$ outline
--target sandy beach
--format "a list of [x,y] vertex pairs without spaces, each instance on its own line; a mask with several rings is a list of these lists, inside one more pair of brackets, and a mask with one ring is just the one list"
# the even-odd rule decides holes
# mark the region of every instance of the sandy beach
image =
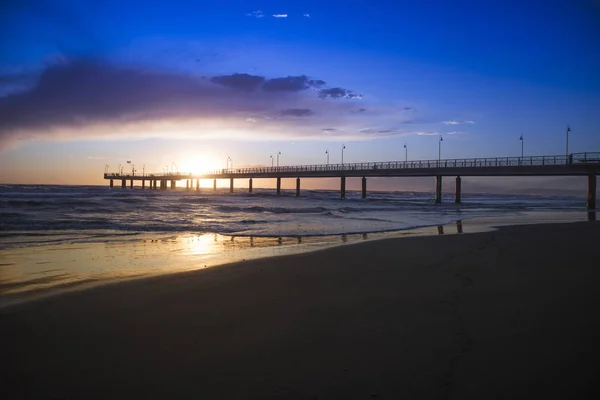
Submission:
[[593,222],[503,227],[496,231],[472,234],[413,237],[369,241],[307,253],[245,261],[206,269],[113,284],[4,308],[1,317],[0,341],[2,345],[0,395],[4,398],[89,399],[119,398],[312,399],[334,398],[353,399],[446,398],[459,399],[506,398],[592,398],[599,395],[600,323],[600,278],[598,258],[600,224]]

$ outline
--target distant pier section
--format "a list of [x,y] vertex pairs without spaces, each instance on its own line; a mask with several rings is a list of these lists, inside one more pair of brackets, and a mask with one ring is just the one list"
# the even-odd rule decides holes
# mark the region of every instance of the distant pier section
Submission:
[[199,174],[185,173],[165,173],[159,174],[145,173],[141,175],[112,173],[105,173],[103,178],[110,181],[110,187],[114,187],[114,181],[121,181],[121,187],[126,188],[129,180],[129,187],[133,188],[133,181],[141,181],[141,188],[157,189],[165,190],[169,188],[175,189],[177,181],[185,180],[187,190],[200,189],[200,179],[212,179],[214,191],[217,186],[217,179],[230,179],[230,192],[233,192],[235,179],[249,179],[249,192],[252,192],[254,178],[275,178],[277,194],[281,192],[281,178],[296,178],[296,196],[300,195],[301,178],[340,178],[340,198],[346,198],[346,178],[355,177],[362,178],[362,197],[367,198],[367,177],[435,177],[435,203],[442,203],[442,177],[455,177],[455,202],[460,204],[462,188],[461,177],[468,176],[588,176],[587,208],[593,211],[596,207],[596,177],[600,172],[600,151],[556,156],[543,156],[455,159],[353,163],[243,168],[227,168]]

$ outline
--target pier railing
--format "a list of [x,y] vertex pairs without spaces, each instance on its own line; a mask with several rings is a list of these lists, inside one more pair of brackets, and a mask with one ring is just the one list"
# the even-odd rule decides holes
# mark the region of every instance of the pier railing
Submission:
[[241,174],[286,172],[287,173],[298,172],[365,171],[437,168],[448,168],[513,167],[536,166],[560,166],[591,163],[600,163],[600,153],[576,153],[571,155],[547,156],[512,157],[430,160],[375,162],[307,165],[295,166],[282,166],[224,169],[210,171],[205,175],[228,174]]
[[[591,153],[575,153],[568,155],[541,156],[454,159],[403,161],[373,162],[287,166],[256,167],[218,169],[194,175],[201,176],[205,175],[266,174],[280,173],[327,172],[381,171],[390,170],[442,168],[479,168],[502,167],[526,167],[561,166],[591,164],[600,164],[600,151]],[[144,177],[158,177],[176,180],[190,178],[195,174],[189,173],[169,172],[171,173],[145,173]],[[107,173],[104,178],[129,178],[133,176],[129,174]],[[139,178],[140,174],[135,176]]]

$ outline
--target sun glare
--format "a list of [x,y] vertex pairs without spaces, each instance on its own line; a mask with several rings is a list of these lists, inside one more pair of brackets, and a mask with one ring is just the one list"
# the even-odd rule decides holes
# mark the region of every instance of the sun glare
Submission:
[[182,161],[179,167],[179,171],[185,173],[201,174],[215,170],[219,168],[217,163],[213,160],[208,158],[199,157],[197,158],[192,158]]

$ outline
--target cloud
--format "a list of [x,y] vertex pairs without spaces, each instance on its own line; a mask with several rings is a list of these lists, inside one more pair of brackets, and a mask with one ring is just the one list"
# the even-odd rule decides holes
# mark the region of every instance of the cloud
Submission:
[[422,136],[435,136],[439,135],[439,133],[434,131],[423,131],[419,132],[415,132],[417,135]]
[[273,17],[276,18],[287,18],[288,16],[288,14],[273,14]]
[[310,15],[307,13],[306,13],[302,15],[304,16],[302,17],[309,18],[310,18]]
[[463,121],[461,120],[450,120],[448,121],[444,121],[444,124],[448,125],[452,125],[469,124],[475,124],[475,122],[470,120]]
[[258,11],[253,11],[249,13],[245,14],[247,15],[245,16],[258,18],[262,18],[264,17],[264,13],[260,10],[256,10]]
[[227,87],[238,90],[252,91],[265,82],[265,78],[261,76],[257,76],[246,74],[245,73],[241,74],[236,73],[232,75],[228,75],[216,76],[210,79],[211,82]]
[[291,108],[289,109],[285,109],[281,111],[281,115],[284,116],[302,117],[306,117],[312,115],[313,113],[311,109],[301,109]]
[[311,81],[305,76],[287,76],[289,77],[269,79],[265,82],[262,87],[263,90],[269,92],[294,92],[308,89]]
[[353,93],[353,92],[348,90],[337,87],[331,88],[323,89],[319,90],[319,98],[330,98],[337,99],[341,98],[356,99],[361,99],[363,95]]
[[458,131],[453,131],[444,133],[446,135],[459,135],[464,134],[464,132]]
[[[49,66],[36,78],[36,84],[27,90],[0,97],[0,148],[5,149],[27,140],[41,140],[130,139],[154,137],[233,138],[279,139],[300,138],[326,139],[322,126],[339,126],[350,137],[360,139],[359,128],[367,122],[362,118],[373,118],[368,115],[363,116],[350,90],[340,88],[326,89],[324,80],[310,78],[305,75],[269,78],[245,73],[208,77],[187,74],[118,67],[110,64],[87,60],[76,60],[62,64]],[[0,82],[12,83],[12,79],[1,76]],[[292,121],[296,118],[303,118],[302,127]],[[341,97],[348,98],[345,102],[333,101]],[[294,129],[285,129],[290,123]]]

